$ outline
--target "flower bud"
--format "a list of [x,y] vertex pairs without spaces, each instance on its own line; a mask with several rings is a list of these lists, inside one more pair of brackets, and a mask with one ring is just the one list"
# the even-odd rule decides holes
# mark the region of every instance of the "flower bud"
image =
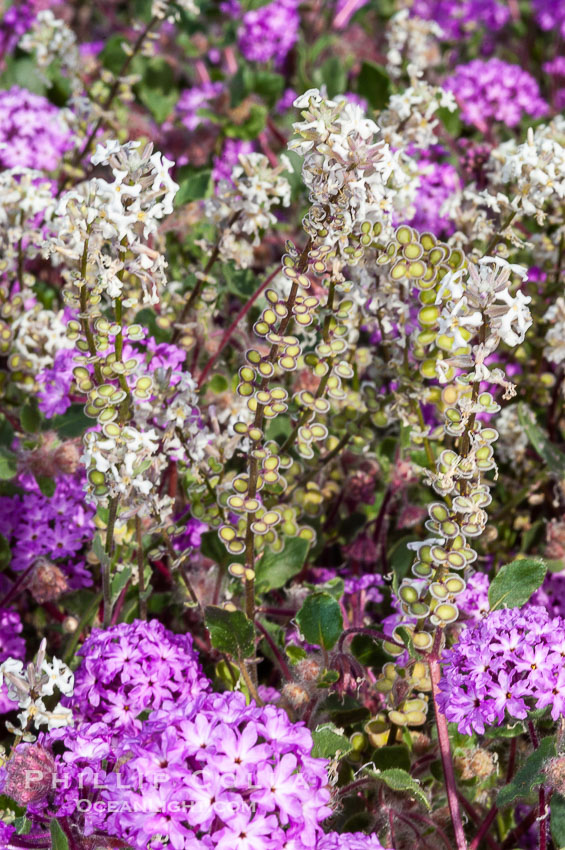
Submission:
[[548,785],[552,787],[556,791],[561,794],[565,794],[565,756],[562,756],[549,760],[544,767],[544,771]]
[[308,692],[304,687],[297,683],[286,683],[282,689],[282,697],[295,709],[301,708],[307,704],[310,698]]
[[53,780],[56,774],[56,765],[51,753],[39,745],[20,744],[15,750],[12,757],[5,763],[6,779],[3,791],[18,804],[23,806],[40,801],[45,797],[53,786]]
[[298,677],[307,683],[312,683],[317,681],[321,671],[320,664],[314,659],[307,658],[301,661],[296,665],[296,670]]
[[469,780],[476,777],[479,780],[487,778],[493,774],[496,768],[495,758],[488,750],[481,748],[477,748],[459,757],[454,760],[455,766],[460,773],[462,781]]
[[29,585],[29,589],[36,602],[40,604],[57,599],[63,593],[68,589],[67,579],[61,569],[55,564],[49,561],[45,558],[41,558],[36,561],[31,577]]

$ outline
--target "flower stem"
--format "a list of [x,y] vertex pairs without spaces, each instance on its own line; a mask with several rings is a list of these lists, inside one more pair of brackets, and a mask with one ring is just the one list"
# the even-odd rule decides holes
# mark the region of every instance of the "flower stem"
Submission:
[[106,535],[105,551],[108,557],[102,567],[102,583],[104,607],[104,618],[103,620],[104,628],[109,628],[111,621],[112,608],[111,587],[111,556],[113,548],[115,524],[118,510],[119,497],[115,496],[109,498],[109,511]]
[[456,841],[457,850],[467,850],[467,844],[464,832],[458,798],[453,764],[451,755],[449,735],[447,721],[438,704],[437,698],[439,694],[439,684],[441,676],[440,662],[437,656],[434,652],[428,659],[436,721],[440,753],[443,769],[446,792]]

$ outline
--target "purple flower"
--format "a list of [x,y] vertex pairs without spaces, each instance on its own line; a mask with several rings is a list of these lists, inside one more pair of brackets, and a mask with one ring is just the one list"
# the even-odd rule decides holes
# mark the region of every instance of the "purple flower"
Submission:
[[272,0],[274,1],[257,9],[249,11],[243,16],[242,23],[239,33],[239,47],[245,59],[249,61],[266,62],[273,60],[277,66],[281,66],[287,55],[297,41],[300,21],[298,10],[299,0]]
[[37,375],[37,381],[40,386],[38,393],[39,403],[39,408],[48,420],[56,415],[64,414],[71,404],[69,396],[70,390],[73,380],[73,369],[76,365],[74,359],[75,353],[74,349],[61,349],[55,355],[52,369],[45,369]]
[[183,91],[176,105],[176,109],[183,125],[191,132],[202,126],[208,126],[210,123],[209,119],[198,114],[199,109],[211,108],[213,101],[224,91],[224,84],[221,82],[207,82],[197,86],[193,86]]
[[29,30],[35,17],[33,6],[23,0],[25,2],[16,2],[11,5],[4,11],[0,24],[0,67],[3,67],[6,58],[18,43],[22,35]]
[[453,92],[461,108],[462,120],[485,131],[491,121],[501,121],[509,127],[516,126],[525,114],[537,118],[547,114],[548,104],[541,98],[538,82],[518,65],[508,63],[494,57],[488,60],[476,59],[467,64],[457,66],[453,75],[444,82],[444,88]]
[[[84,815],[87,834],[95,830],[120,838],[139,850],[162,847],[164,842],[175,848],[239,850],[315,850],[319,846],[325,847],[321,824],[331,813],[326,760],[311,757],[312,736],[303,723],[293,724],[284,711],[273,706],[248,705],[242,693],[191,693],[189,688],[183,697],[170,700],[137,724],[139,728],[124,727],[116,737],[105,724],[85,722],[50,734],[50,741],[61,741],[66,751],[56,757],[59,773],[67,779],[67,788],[56,791],[53,800],[57,815],[72,814],[76,801],[87,793],[101,802]],[[131,660],[119,669],[122,693],[127,687]],[[146,670],[152,671],[152,654],[140,645],[140,657]],[[76,675],[77,688],[81,688],[81,666]],[[134,628],[141,632],[152,624],[137,624]],[[161,628],[168,640],[180,639]],[[87,644],[87,662],[93,646],[92,639]],[[380,844],[372,842],[366,847],[381,850]],[[192,651],[192,663],[198,663]]]
[[418,164],[421,172],[420,177],[420,185],[414,201],[416,213],[408,223],[420,231],[430,231],[438,237],[445,238],[451,235],[455,229],[453,222],[447,215],[442,215],[442,207],[448,199],[454,195],[461,187],[461,182],[456,169],[451,164],[437,162],[425,152],[419,158]]
[[[25,641],[20,635],[23,628],[19,615],[15,610],[9,609],[0,609],[0,663],[11,657],[20,660],[25,659]],[[18,706],[8,698],[6,685],[2,684],[0,688],[0,714],[11,711]]]
[[541,29],[545,31],[559,31],[562,38],[565,37],[565,3],[561,0],[532,0],[533,13],[536,20]]
[[92,723],[103,719],[110,728],[135,728],[140,726],[139,714],[147,709],[158,709],[184,698],[193,697],[210,687],[194,652],[190,635],[175,635],[155,620],[148,623],[137,621],[131,624],[122,623],[105,631],[94,631],[78,652],[84,658],[75,674],[75,687],[71,705],[83,719]]
[[315,850],[384,850],[378,838],[375,834],[368,835],[360,832],[352,833],[346,833],[330,832],[320,838]]
[[56,169],[64,153],[73,146],[72,135],[59,109],[42,96],[14,85],[10,90],[0,91],[0,167],[7,168],[18,166],[50,171]]
[[254,146],[252,142],[228,138],[226,139],[220,156],[214,158],[213,179],[216,185],[222,180],[230,180],[233,169],[239,162],[239,155],[254,152]]
[[32,475],[20,475],[17,482],[24,492],[14,496],[0,498],[0,532],[9,540],[12,550],[11,568],[17,571],[25,569],[42,556],[57,563],[67,577],[70,589],[78,589],[92,584],[92,578],[78,556],[86,544],[91,542],[95,527],[93,522],[94,510],[84,500],[84,476],[82,472],[72,475],[60,475],[55,480],[55,493],[49,498],[42,493]]
[[552,619],[544,608],[529,605],[522,610],[512,609],[493,611],[481,621],[464,629],[461,633],[457,644],[443,655],[443,674],[439,704],[447,719],[458,724],[459,731],[469,735],[473,730],[482,734],[486,726],[501,724],[507,715],[519,719],[525,719],[529,710],[552,705],[551,715],[554,721],[565,712],[565,671],[562,664],[565,653],[565,620],[559,617]]
[[412,14],[420,18],[431,19],[437,22],[443,30],[445,39],[458,40],[470,36],[479,27],[483,27],[488,30],[497,30],[503,27],[510,17],[510,12],[506,5],[492,0],[415,0],[411,8]]

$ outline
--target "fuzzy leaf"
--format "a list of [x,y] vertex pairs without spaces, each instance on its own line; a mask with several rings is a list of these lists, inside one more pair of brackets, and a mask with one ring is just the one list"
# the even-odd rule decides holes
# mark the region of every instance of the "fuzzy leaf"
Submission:
[[550,472],[557,475],[562,476],[565,472],[565,454],[552,444],[548,436],[538,424],[534,414],[524,403],[520,402],[518,406],[518,415],[519,421],[533,447],[538,454],[546,463]]
[[333,723],[327,723],[317,727],[312,733],[313,741],[312,756],[316,758],[326,758],[333,759],[339,754],[340,759],[353,750],[350,742]]
[[327,650],[333,647],[343,631],[343,620],[340,605],[329,593],[319,592],[307,597],[302,607],[296,616],[296,621],[303,636],[308,643],[318,645]]
[[497,800],[497,805],[501,807],[512,803],[520,798],[527,798],[535,787],[543,783],[545,778],[543,771],[544,763],[556,754],[555,737],[549,736],[542,739],[539,746],[528,758],[515,775],[513,781],[500,790]]
[[20,417],[21,424],[25,431],[29,433],[37,433],[41,427],[41,414],[38,407],[38,403],[36,398],[31,398],[26,401],[21,410]]
[[267,549],[256,566],[256,587],[258,593],[265,593],[270,590],[284,587],[288,581],[300,572],[305,562],[309,547],[309,542],[301,538],[287,538],[282,552],[276,553]]
[[11,480],[17,473],[17,456],[12,452],[0,445],[0,480]]
[[71,438],[81,436],[87,428],[92,427],[94,421],[85,415],[83,405],[79,404],[74,404],[64,414],[58,415],[47,421],[43,426],[47,425],[51,429],[55,429],[60,437],[65,438]]
[[547,571],[547,565],[542,559],[519,559],[503,566],[492,581],[489,588],[488,594],[490,610],[503,607],[510,608],[521,607],[529,600],[531,596],[542,584]]
[[125,567],[114,575],[111,582],[111,593],[112,601],[115,602],[127,584],[130,579],[132,574],[132,570],[130,566]]
[[430,804],[419,782],[415,779],[406,771],[399,768],[392,768],[381,771],[371,770],[370,768],[365,771],[372,779],[384,782],[388,787],[395,791],[405,792],[422,804],[425,808],[430,809]]
[[213,646],[220,651],[237,657],[240,653],[244,657],[250,657],[254,651],[254,625],[241,610],[229,611],[218,606],[207,606],[205,610],[205,621]]

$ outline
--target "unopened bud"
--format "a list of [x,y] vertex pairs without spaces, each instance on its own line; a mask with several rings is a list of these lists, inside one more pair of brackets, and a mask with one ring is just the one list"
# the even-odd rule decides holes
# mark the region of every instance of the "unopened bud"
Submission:
[[547,784],[560,794],[565,794],[565,756],[560,756],[547,762],[544,768]]
[[293,708],[297,709],[303,707],[308,703],[310,698],[307,689],[296,683],[286,683],[282,690],[282,696]]
[[62,624],[63,631],[68,634],[73,634],[77,630],[79,623],[77,618],[73,616],[66,616]]
[[5,793],[19,805],[25,806],[42,800],[49,792],[53,786],[53,781],[56,774],[56,767],[54,759],[51,753],[39,745],[20,744],[15,750],[13,756],[5,763],[6,778],[4,789]]
[[74,474],[78,469],[80,461],[80,449],[74,441],[66,441],[57,448],[54,453],[53,458],[56,469],[63,474]]
[[455,759],[455,765],[461,776],[462,781],[469,780],[474,778],[485,779],[492,775],[496,768],[496,764],[494,756],[488,751],[482,748],[478,748]]
[[321,670],[320,665],[315,659],[305,659],[296,665],[296,671],[299,678],[308,683],[312,683],[317,681],[320,675]]
[[32,573],[29,585],[29,589],[36,602],[40,604],[57,599],[63,593],[68,589],[67,579],[61,569],[55,564],[44,558],[39,558],[36,563]]

